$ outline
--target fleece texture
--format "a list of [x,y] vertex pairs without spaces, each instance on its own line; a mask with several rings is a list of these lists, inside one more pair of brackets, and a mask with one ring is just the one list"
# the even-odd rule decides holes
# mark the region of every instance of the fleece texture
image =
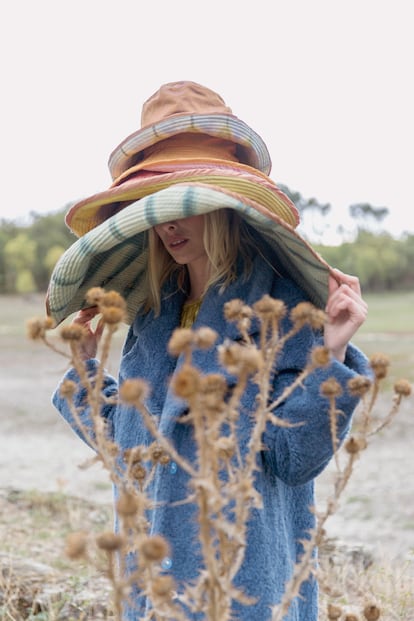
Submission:
[[[358,400],[347,391],[347,381],[356,375],[369,373],[367,358],[350,343],[344,364],[334,360],[326,367],[316,370],[276,411],[277,415],[293,423],[306,423],[285,429],[268,424],[263,440],[264,450],[259,454],[256,487],[263,497],[263,508],[253,510],[248,525],[247,547],[244,561],[235,583],[257,602],[249,606],[234,604],[234,618],[240,621],[271,620],[271,607],[280,601],[284,588],[302,551],[301,542],[314,525],[314,480],[325,468],[332,456],[327,400],[320,395],[320,383],[333,376],[340,384],[344,393],[337,399],[337,406],[343,414],[338,418],[338,434],[342,442],[347,433]],[[184,293],[169,291],[163,296],[161,314],[155,318],[152,312],[137,316],[127,335],[121,360],[118,381],[107,375],[104,390],[107,396],[115,395],[120,384],[127,378],[143,377],[153,388],[147,400],[148,410],[158,418],[161,431],[184,457],[191,459],[194,454],[194,443],[191,425],[181,423],[180,418],[186,411],[186,403],[174,396],[171,387],[171,379],[183,363],[182,357],[176,358],[167,354],[167,345],[172,332],[178,326]],[[149,490],[157,505],[151,516],[151,534],[163,534],[171,544],[171,554],[163,563],[165,570],[173,575],[178,585],[193,579],[201,570],[198,552],[195,507],[190,503],[172,505],[188,495],[188,476],[177,464],[173,463],[166,467],[159,466]],[[240,277],[222,292],[213,287],[205,296],[193,328],[209,326],[219,334],[219,343],[228,338],[235,342],[239,337],[236,327],[224,320],[222,309],[225,302],[239,297],[251,306],[266,293],[285,302],[289,310],[307,297],[291,279],[278,275],[260,256],[254,260],[252,273],[247,280]],[[322,336],[306,327],[287,343],[278,361],[273,384],[273,398],[295,379],[305,365],[311,348],[322,343]],[[153,441],[136,412],[122,404],[108,405],[102,410],[113,438],[124,449]],[[317,621],[317,582],[312,578],[303,584],[300,596],[292,602],[285,621]],[[256,389],[252,383],[244,394],[239,425],[242,453],[247,445],[251,424],[249,414],[254,408]],[[231,389],[234,379],[219,366],[216,349],[195,352],[194,364],[205,373],[223,373]],[[138,592],[134,592],[134,607],[125,605],[125,620],[130,621],[144,618],[148,603]],[[53,395],[53,403],[75,431],[82,436],[58,387]],[[84,391],[80,385],[76,400],[83,422],[88,423],[89,413],[83,402]],[[98,364],[95,359],[88,362],[89,373],[93,376]],[[64,377],[79,382],[76,372],[71,368]],[[258,327],[253,321],[251,336],[258,339]],[[286,317],[283,330],[288,330],[290,320]],[[195,614],[188,619],[198,620],[203,617]]]

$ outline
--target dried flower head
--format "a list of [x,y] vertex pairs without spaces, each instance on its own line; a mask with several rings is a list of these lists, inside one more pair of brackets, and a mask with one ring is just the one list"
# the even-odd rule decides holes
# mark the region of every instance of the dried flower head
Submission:
[[139,406],[143,403],[149,392],[148,385],[144,380],[136,378],[138,379],[126,379],[122,384],[119,391],[119,396],[123,402],[130,405]]
[[331,359],[331,355],[329,349],[323,346],[319,346],[314,348],[311,353],[311,357],[312,365],[316,367],[326,367],[330,363]]
[[330,398],[339,397],[342,393],[342,387],[335,378],[330,378],[323,382],[320,387],[320,391],[323,396]]
[[28,338],[33,339],[31,340],[43,339],[47,330],[53,329],[55,327],[55,323],[51,317],[44,318],[32,318],[26,321],[26,331]]
[[66,540],[65,553],[67,557],[73,560],[81,559],[82,558],[86,558],[87,554],[88,537],[86,533],[81,531],[68,534]]
[[332,621],[336,620],[340,618],[342,614],[342,608],[333,604],[328,604],[327,610],[328,620]]
[[201,349],[208,349],[212,347],[215,343],[218,337],[217,332],[212,329],[208,327],[200,327],[195,333],[194,338],[194,342],[197,347]]
[[126,317],[126,310],[118,306],[104,306],[101,310],[103,322],[110,325],[116,325],[124,321]]
[[326,311],[320,310],[322,309],[315,308],[311,318],[310,324],[313,329],[315,330],[319,330],[323,328],[327,320],[327,316],[325,312]]
[[168,543],[162,536],[158,535],[154,535],[147,538],[143,541],[140,547],[140,551],[143,557],[149,562],[158,562],[162,561],[165,557],[169,555],[169,547]]
[[241,372],[253,373],[262,367],[263,361],[262,354],[255,346],[247,347],[238,343],[226,341],[218,349],[219,362],[232,374],[237,375]]
[[240,365],[246,373],[252,374],[256,372],[262,368],[263,364],[263,359],[262,352],[254,346],[249,346],[245,347],[241,347],[240,350],[240,358],[239,356]]
[[138,481],[142,481],[145,480],[147,473],[145,466],[138,462],[134,462],[131,466],[129,471],[132,478]]
[[138,512],[140,508],[140,504],[138,499],[136,495],[129,492],[123,491],[117,501],[116,507],[118,514],[122,517],[129,517],[134,515]]
[[123,458],[125,462],[133,463],[142,461],[145,457],[145,452],[143,447],[141,446],[137,446],[123,450]]
[[225,460],[230,459],[234,455],[235,451],[235,443],[233,438],[222,436],[217,441],[215,445],[220,457]]
[[60,387],[60,394],[62,398],[69,400],[73,398],[77,391],[77,385],[74,381],[67,379],[62,382],[62,383]]
[[253,309],[258,317],[263,320],[274,319],[280,321],[285,316],[287,311],[285,303],[281,300],[275,299],[270,296],[266,294],[259,300],[253,305]]
[[224,316],[227,321],[236,322],[251,317],[253,312],[251,308],[245,304],[242,300],[238,299],[234,299],[224,304]]
[[171,459],[169,455],[165,453],[159,458],[159,463],[164,466],[170,463]]
[[388,373],[388,368],[390,364],[389,358],[385,355],[381,353],[376,353],[378,354],[373,354],[370,358],[370,365],[375,375],[378,380],[382,379],[386,377]]
[[156,463],[160,460],[164,453],[164,449],[158,444],[154,442],[155,443],[151,444],[148,450],[148,454],[150,459],[155,463]]
[[119,550],[124,546],[125,540],[123,536],[119,534],[113,532],[107,531],[109,532],[104,532],[97,536],[96,539],[97,546],[101,549],[106,551],[111,552]]
[[344,617],[344,621],[360,621],[360,619],[358,615],[354,613],[346,613]]
[[104,293],[100,300],[99,306],[102,311],[104,307],[117,307],[124,310],[126,309],[126,303],[124,299],[117,291],[112,290]]
[[404,397],[407,397],[411,395],[412,389],[411,384],[405,379],[399,379],[394,385],[394,392],[398,395],[400,395]]
[[175,584],[172,576],[168,575],[162,575],[155,577],[152,581],[151,586],[153,595],[157,597],[162,599],[171,597],[173,593],[175,588]]
[[87,333],[85,328],[79,324],[73,323],[66,326],[63,326],[60,331],[60,337],[65,341],[79,342],[84,339]]
[[111,441],[107,439],[105,443],[105,449],[106,453],[116,458],[118,454],[120,449],[119,445],[117,442]]
[[354,396],[363,397],[370,389],[372,384],[371,380],[367,377],[358,375],[359,376],[354,377],[349,380],[347,385],[349,390],[350,394]]
[[291,311],[290,316],[293,323],[296,327],[301,327],[307,324],[316,330],[321,329],[326,321],[326,314],[309,302],[301,302],[294,307]]
[[223,344],[218,347],[218,351],[219,359],[220,363],[229,370],[233,368],[238,366],[240,345],[226,340]]
[[224,400],[225,394],[228,388],[224,375],[212,373],[202,377],[201,379],[200,392],[203,397],[202,403],[204,408],[210,413],[221,411],[224,406]]
[[367,621],[376,621],[380,618],[381,614],[381,610],[380,609],[377,605],[373,604],[369,604],[364,607],[364,608],[363,612],[364,616]]
[[172,386],[174,391],[177,396],[182,398],[187,399],[195,395],[199,390],[201,382],[201,377],[199,372],[195,368],[188,364],[185,364],[176,374],[173,379]]
[[204,394],[208,394],[212,393],[220,395],[222,398],[227,390],[227,383],[225,378],[222,374],[218,373],[211,373],[204,376],[203,375],[201,389]]
[[192,346],[194,342],[194,332],[189,328],[176,328],[173,332],[169,341],[168,346],[168,350],[170,354],[174,356],[178,356],[182,353],[187,352]]
[[103,297],[105,292],[103,288],[99,287],[93,287],[87,291],[86,296],[86,303],[91,306],[98,306],[100,303]]
[[367,445],[366,439],[362,437],[358,438],[351,436],[346,442],[344,446],[345,446],[345,450],[350,454],[356,454],[365,449]]

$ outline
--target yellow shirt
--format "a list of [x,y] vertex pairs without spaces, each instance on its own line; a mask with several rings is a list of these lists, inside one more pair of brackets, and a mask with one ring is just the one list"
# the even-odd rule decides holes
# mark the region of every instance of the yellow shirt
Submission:
[[180,321],[180,326],[183,328],[191,328],[196,318],[201,305],[202,300],[201,298],[196,300],[187,302],[184,305],[182,309]]

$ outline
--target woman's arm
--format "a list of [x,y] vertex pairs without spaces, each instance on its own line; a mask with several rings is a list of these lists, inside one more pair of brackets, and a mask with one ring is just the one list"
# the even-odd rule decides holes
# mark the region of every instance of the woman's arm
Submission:
[[[71,368],[63,377],[52,397],[52,403],[77,434],[89,445],[94,437],[93,412],[88,395],[88,391],[75,368]],[[97,374],[100,362],[95,358],[99,341],[103,331],[103,325],[100,321],[94,330],[91,325],[92,320],[99,312],[96,306],[78,312],[74,319],[73,323],[83,326],[85,330],[85,336],[80,344],[80,356],[83,361],[90,386],[94,385],[94,378]],[[116,404],[116,400],[118,392],[118,382],[111,376],[105,373],[101,393],[101,400],[98,411],[101,417],[105,419],[107,435],[112,435],[111,422]]]
[[[266,459],[270,461],[271,467],[275,474],[287,484],[295,486],[309,482],[322,472],[332,458],[335,448],[334,443],[340,445],[348,433],[354,411],[359,401],[357,396],[350,394],[348,387],[349,380],[358,375],[370,375],[369,365],[365,355],[352,345],[348,345],[344,364],[335,359],[326,367],[316,369],[274,412],[276,416],[297,426],[286,428],[268,423],[264,437],[264,443],[267,449]],[[340,393],[336,399],[335,405],[337,412],[335,419],[335,437],[332,436],[332,422],[328,398],[320,394],[323,382],[334,378],[340,387]],[[275,384],[275,398],[297,378],[299,371],[285,369],[278,374]]]

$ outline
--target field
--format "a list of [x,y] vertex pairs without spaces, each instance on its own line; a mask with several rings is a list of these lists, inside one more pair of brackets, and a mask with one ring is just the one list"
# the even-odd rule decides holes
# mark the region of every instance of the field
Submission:
[[[64,572],[73,572],[62,554],[65,533],[89,521],[88,527],[99,529],[106,522],[110,524],[111,487],[107,477],[96,465],[85,470],[78,467],[92,456],[90,450],[80,442],[55,412],[50,402],[50,396],[68,364],[65,358],[26,338],[25,323],[28,318],[44,315],[43,298],[39,296],[21,297],[0,297],[0,364],[0,436],[3,442],[0,457],[0,537],[2,541],[1,553],[34,559]],[[400,586],[406,575],[414,576],[414,464],[412,453],[414,429],[413,400],[413,395],[404,402],[393,425],[374,438],[371,444],[361,457],[338,511],[327,524],[329,536],[372,553],[383,567],[393,567],[394,577],[399,574]],[[388,355],[391,362],[390,375],[377,406],[380,413],[390,410],[392,399],[391,389],[395,380],[404,377],[414,383],[414,323],[412,316],[414,292],[367,296],[370,312],[369,319],[354,341],[369,355],[378,352]],[[329,467],[317,482],[318,497],[321,504],[329,493],[333,475]],[[116,375],[117,362],[125,331],[121,330],[116,338],[108,369]],[[407,610],[395,619],[414,619]]]

